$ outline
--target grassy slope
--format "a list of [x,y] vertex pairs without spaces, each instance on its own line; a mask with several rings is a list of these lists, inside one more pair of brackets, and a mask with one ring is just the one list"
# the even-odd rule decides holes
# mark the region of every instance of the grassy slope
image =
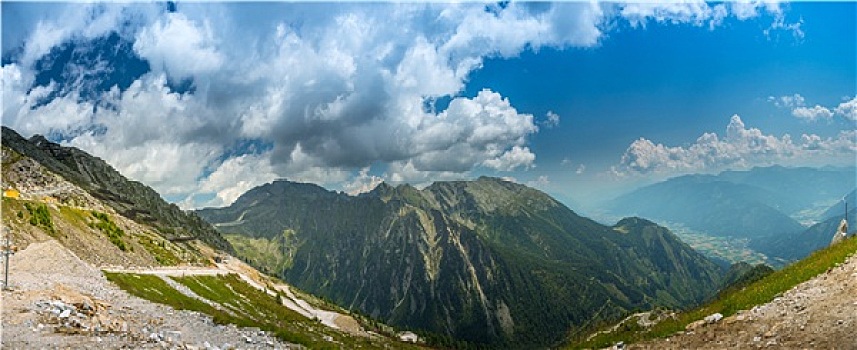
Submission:
[[712,301],[700,307],[678,314],[677,319],[668,319],[647,330],[641,331],[637,329],[621,330],[611,333],[602,334],[589,341],[581,340],[568,346],[569,349],[584,348],[599,348],[609,346],[619,341],[629,343],[668,336],[684,329],[689,323],[718,312],[728,317],[740,310],[750,309],[754,306],[769,302],[779,295],[795,286],[812,278],[845,261],[847,257],[857,252],[857,239],[853,236],[840,244],[817,251],[806,258],[777,271],[742,289],[724,293]]
[[[120,226],[118,218],[104,213],[60,204],[47,205],[41,201],[9,198],[3,197],[1,210],[4,224],[14,228],[13,234],[36,229],[59,241],[85,260],[92,260],[93,255],[105,256],[113,254],[111,263],[121,263],[120,255],[128,257],[136,255],[134,263],[145,265],[177,265],[183,263],[203,263],[207,260],[195,251],[189,248],[175,244],[148,230],[128,230],[127,222]],[[108,241],[120,250],[116,251],[99,250],[104,246],[97,244],[102,240]],[[153,258],[154,263],[147,257]]]
[[[219,276],[192,276],[173,279],[189,288],[199,295],[217,303],[230,311],[220,310],[198,300],[188,297],[172,288],[157,276],[104,272],[108,279],[133,295],[152,301],[168,305],[174,308],[196,311],[212,316],[214,321],[219,324],[231,323],[243,327],[256,327],[273,333],[282,340],[307,346],[312,349],[336,349],[340,348],[357,349],[395,348],[399,349],[416,348],[416,346],[384,339],[371,339],[349,335],[323,326],[316,321],[308,319],[280,304],[278,298],[267,294],[247,284],[235,275]],[[331,337],[333,342],[324,340],[325,335]]]
[[239,234],[223,234],[224,238],[234,247],[239,256],[243,257],[252,265],[264,273],[273,275],[278,273],[287,267],[288,261],[283,251],[283,237],[277,236],[270,238],[261,237],[259,238],[254,238]]

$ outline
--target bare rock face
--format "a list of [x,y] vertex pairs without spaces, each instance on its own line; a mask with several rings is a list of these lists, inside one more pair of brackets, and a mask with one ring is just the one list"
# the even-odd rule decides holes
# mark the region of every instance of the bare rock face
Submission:
[[847,231],[848,227],[847,220],[843,218],[839,225],[836,232],[835,232],[830,244],[831,246],[841,242],[842,241],[847,237]]

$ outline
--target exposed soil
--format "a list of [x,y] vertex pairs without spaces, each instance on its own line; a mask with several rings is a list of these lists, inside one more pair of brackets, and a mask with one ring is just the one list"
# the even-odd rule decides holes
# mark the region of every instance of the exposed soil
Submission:
[[257,329],[215,325],[208,316],[196,312],[176,310],[129,295],[108,281],[98,269],[80,259],[56,241],[51,240],[32,244],[10,258],[10,276],[12,291],[3,291],[2,296],[2,349],[85,348],[116,349],[120,348],[221,349],[231,348],[250,349],[285,349],[297,346],[284,343]]
[[826,273],[793,288],[771,302],[723,319],[715,323],[703,325],[669,338],[626,346],[630,349],[752,349],[761,348],[784,349],[857,349],[857,256],[852,256],[843,264],[830,270]]

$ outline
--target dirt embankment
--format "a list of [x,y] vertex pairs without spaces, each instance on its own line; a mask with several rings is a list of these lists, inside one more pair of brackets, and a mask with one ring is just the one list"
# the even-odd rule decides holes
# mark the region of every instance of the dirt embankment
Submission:
[[295,345],[280,342],[267,333],[251,328],[215,325],[210,317],[194,312],[177,310],[132,296],[108,282],[99,270],[79,258],[55,240],[31,244],[25,249],[12,256],[10,263],[10,276],[12,291],[4,291],[2,295],[2,349],[80,348],[103,348],[108,349],[131,348],[206,349],[235,347],[245,349],[287,349]]

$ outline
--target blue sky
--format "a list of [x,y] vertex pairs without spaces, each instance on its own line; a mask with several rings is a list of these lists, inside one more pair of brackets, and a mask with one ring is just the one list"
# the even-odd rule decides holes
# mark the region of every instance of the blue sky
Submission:
[[1,4],[3,24],[3,123],[27,136],[39,133],[102,157],[127,176],[151,185],[167,198],[187,208],[228,204],[249,188],[279,178],[306,181],[349,192],[368,190],[381,181],[422,185],[438,180],[465,179],[483,175],[507,177],[542,189],[570,202],[609,197],[634,186],[685,173],[707,173],[775,164],[791,166],[853,166],[857,149],[857,68],[855,3],[514,3],[500,5],[488,3],[180,3],[84,4],[6,3]]

